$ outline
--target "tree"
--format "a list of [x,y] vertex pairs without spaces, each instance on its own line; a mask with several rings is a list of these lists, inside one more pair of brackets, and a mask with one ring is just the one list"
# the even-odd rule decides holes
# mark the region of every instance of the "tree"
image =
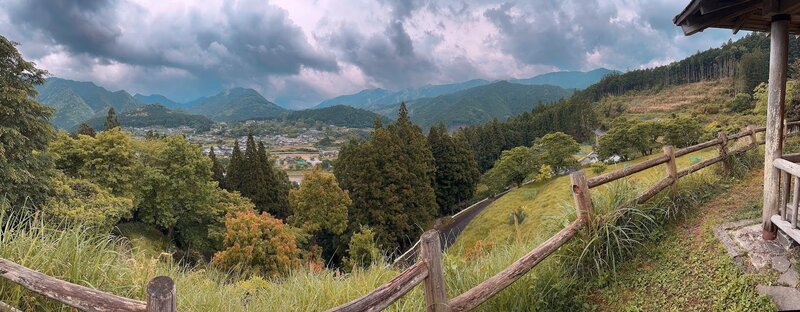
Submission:
[[70,224],[82,224],[108,231],[121,220],[132,217],[133,201],[129,198],[115,196],[104,188],[85,179],[71,178],[59,173],[53,181],[54,196],[48,199],[42,208],[45,217],[58,223],[63,222]]
[[81,123],[77,132],[76,131],[76,135],[85,135],[89,136],[94,137],[96,136],[96,132],[94,128],[92,128],[89,124],[85,123]]
[[53,110],[32,100],[37,94],[35,86],[45,83],[46,71],[36,68],[34,64],[25,60],[16,49],[17,44],[0,35],[0,201],[4,197],[14,206],[30,201],[34,204],[42,203],[49,194],[50,179],[53,173],[52,163],[47,156],[48,144],[54,135],[54,130],[49,121]]
[[664,140],[666,144],[669,144],[679,148],[686,147],[698,143],[703,133],[702,127],[696,119],[685,117],[679,117],[671,120],[665,124],[665,131]]
[[247,138],[246,149],[243,156],[237,150],[238,144],[234,146],[234,153],[228,173],[228,187],[233,190],[239,191],[242,195],[252,200],[259,211],[266,211],[279,218],[284,219],[289,216],[288,192],[291,187],[287,175],[276,168],[270,160],[263,143],[256,143],[253,135],[249,134]]
[[492,169],[486,173],[485,179],[493,185],[495,189],[500,189],[512,183],[519,187],[529,175],[539,169],[541,165],[533,149],[525,146],[520,146],[503,152],[500,158]]
[[164,230],[170,239],[175,238],[182,247],[200,249],[208,246],[208,225],[213,222],[218,214],[215,199],[216,184],[212,181],[211,160],[203,155],[199,146],[190,144],[183,136],[170,136],[160,141],[147,141],[149,145],[147,149],[142,151],[145,159],[143,172],[137,184],[137,198],[139,202],[137,206],[138,217],[144,222],[158,227]]
[[244,157],[239,146],[238,140],[235,140],[231,158],[227,170],[225,188],[232,191],[234,190],[238,190],[242,187],[243,179],[244,179],[245,163]]
[[114,108],[113,107],[109,107],[105,123],[105,130],[109,130],[120,127],[120,124],[117,119]]
[[436,194],[436,200],[439,207],[439,215],[449,215],[455,213],[463,202],[470,199],[474,194],[476,186],[480,178],[480,173],[473,153],[462,139],[450,137],[443,123],[439,125],[430,129],[428,136],[428,144],[430,145],[436,169],[434,176],[434,187]]
[[421,234],[422,230],[431,224],[438,210],[434,190],[432,186],[435,167],[432,154],[421,129],[411,123],[406,106],[401,104],[397,121],[389,126],[376,128],[369,140],[360,143],[353,140],[343,146],[340,152],[340,156],[334,166],[334,172],[342,188],[349,191],[353,204],[349,212],[350,218],[349,230],[352,234],[363,225],[367,225],[374,230],[380,245],[391,250],[408,247]]
[[754,102],[752,96],[748,93],[737,93],[735,98],[728,102],[726,106],[729,111],[735,113],[740,113],[751,112],[754,108]]
[[306,172],[299,189],[290,190],[289,200],[293,213],[288,220],[290,224],[303,230],[312,236],[313,243],[321,245],[323,258],[328,259],[339,260],[342,256],[335,254],[338,236],[342,235],[347,228],[348,216],[348,207],[353,204],[347,192],[341,189],[333,174],[323,172],[320,166],[316,166],[313,170]]
[[756,50],[742,56],[737,71],[737,76],[735,83],[735,87],[737,92],[751,93],[758,84],[767,82],[769,73],[769,56],[760,50]]
[[578,161],[572,156],[580,151],[580,145],[570,136],[561,132],[556,132],[547,134],[541,138],[534,144],[533,149],[541,164],[549,165],[553,169],[555,174],[564,170],[574,168],[579,166]]
[[300,265],[300,251],[297,247],[294,235],[288,231],[281,220],[274,218],[265,212],[258,214],[253,210],[233,213],[226,216],[225,227],[224,250],[215,254],[212,263],[224,269],[234,270],[247,274],[262,274],[271,277],[285,275]]
[[98,133],[96,137],[84,136],[74,139],[63,133],[51,144],[51,152],[57,168],[63,171],[70,176],[89,180],[110,190],[112,194],[122,196],[129,197],[133,196],[134,183],[139,167],[139,163],[134,151],[133,144],[129,134],[114,127],[114,129]]
[[375,234],[369,227],[363,226],[352,236],[348,246],[348,256],[345,262],[347,269],[352,270],[357,267],[366,268],[379,261],[382,260],[380,249],[379,249],[375,240]]
[[214,181],[217,181],[220,188],[225,188],[225,178],[224,169],[222,165],[217,158],[214,151],[212,146],[209,151],[209,159],[211,160],[212,166],[211,171],[212,169],[212,177]]

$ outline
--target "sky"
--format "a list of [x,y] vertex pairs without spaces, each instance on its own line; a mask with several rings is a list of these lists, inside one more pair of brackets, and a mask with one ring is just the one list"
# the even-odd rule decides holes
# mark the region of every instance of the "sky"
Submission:
[[0,0],[0,35],[18,43],[22,55],[57,77],[92,82],[112,90],[124,89],[132,93],[161,94],[178,101],[188,101],[201,96],[213,95],[226,88],[247,87],[256,89],[268,99],[284,106],[296,108],[312,106],[327,98],[371,88],[400,89],[431,84],[451,83],[479,78],[491,80],[522,78],[559,70],[589,70],[601,67],[623,71],[666,64],[741,36],[733,36],[729,30],[709,30],[686,38],[671,20],[689,2],[672,0],[530,0],[526,1],[454,0],[202,0]]

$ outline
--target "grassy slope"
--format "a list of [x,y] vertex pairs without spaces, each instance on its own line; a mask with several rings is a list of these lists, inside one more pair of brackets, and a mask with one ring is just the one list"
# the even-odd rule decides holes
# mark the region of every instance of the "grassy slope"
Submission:
[[685,219],[678,219],[667,226],[664,236],[658,242],[645,244],[630,261],[625,262],[616,278],[597,290],[590,298],[604,311],[706,311],[710,310],[743,311],[770,311],[775,309],[767,299],[756,294],[754,284],[771,280],[775,276],[763,275],[746,275],[733,262],[713,234],[713,226],[724,222],[760,216],[761,188],[762,170],[754,170],[749,176],[726,193],[718,196],[713,200],[689,212]]
[[[564,206],[572,207],[572,198],[571,194],[569,176],[561,176],[548,181],[530,184],[514,190],[500,198],[476,217],[464,231],[450,251],[457,253],[473,247],[478,241],[489,242],[494,245],[507,243],[516,238],[517,232],[513,224],[508,221],[509,214],[519,208],[523,209],[528,216],[519,227],[520,238],[525,240],[546,238],[553,234],[542,230],[552,227],[546,226],[551,219],[564,213]],[[715,149],[707,149],[700,152],[690,154],[676,159],[678,171],[692,164],[719,155]],[[665,168],[661,165],[644,171],[632,176],[633,181],[650,184],[663,177]],[[661,155],[657,154],[623,163],[608,166],[605,173]],[[584,169],[585,173],[590,177],[595,175],[589,169]]]
[[733,83],[732,79],[724,79],[720,80],[704,81],[700,82],[668,87],[661,89],[648,91],[632,92],[627,93],[621,96],[613,96],[609,99],[620,101],[628,106],[629,112],[634,113],[661,112],[667,112],[684,108],[702,101],[711,100],[723,101],[732,98],[732,94],[731,87]]

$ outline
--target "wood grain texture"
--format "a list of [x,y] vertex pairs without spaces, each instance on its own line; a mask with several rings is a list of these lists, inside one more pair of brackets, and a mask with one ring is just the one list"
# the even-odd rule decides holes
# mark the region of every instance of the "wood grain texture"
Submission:
[[125,312],[129,311],[142,312],[146,311],[146,303],[144,302],[118,296],[97,290],[63,281],[27,268],[5,259],[0,258],[0,276],[33,292],[75,308],[85,311],[100,312],[121,311]]
[[444,274],[441,257],[442,252],[439,232],[435,230],[430,230],[422,234],[421,241],[421,260],[427,264],[428,274],[424,281],[424,295],[426,306],[426,311],[431,312],[445,312],[449,311],[448,299],[445,285]]
[[587,183],[590,188],[596,187],[639,172],[656,166],[664,163],[668,161],[670,157],[663,155],[624,168],[601,175],[588,179]]
[[166,276],[157,276],[148,283],[147,290],[147,312],[177,312],[176,289],[175,284],[173,280]]
[[776,229],[771,220],[772,215],[778,214],[779,208],[780,176],[778,170],[773,167],[773,161],[781,157],[783,145],[783,125],[785,106],[785,95],[788,61],[788,20],[776,20],[771,23],[770,40],[770,60],[767,109],[767,121],[765,138],[764,185],[764,198],[762,216],[762,238],[766,240],[775,239]]

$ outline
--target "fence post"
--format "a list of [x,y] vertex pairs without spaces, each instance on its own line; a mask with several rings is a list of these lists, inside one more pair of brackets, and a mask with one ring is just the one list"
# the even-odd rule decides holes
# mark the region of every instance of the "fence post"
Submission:
[[448,299],[444,279],[444,275],[441,257],[442,253],[439,231],[435,230],[430,230],[422,234],[420,248],[422,260],[427,264],[428,274],[424,281],[424,295],[426,306],[426,311],[433,312],[445,312],[449,311]]
[[570,176],[572,187],[573,196],[575,203],[576,211],[578,218],[584,221],[586,225],[592,224],[592,211],[593,209],[591,199],[590,189],[583,171],[575,171]]
[[728,158],[728,146],[727,148],[728,140],[727,136],[724,131],[718,132],[718,139],[720,140],[719,155],[722,159],[723,174],[728,175],[731,173],[731,166],[730,162]]
[[174,281],[170,278],[166,276],[157,276],[148,283],[147,290],[147,312],[177,312],[176,301],[176,290]]
[[673,180],[671,185],[671,191],[672,195],[677,194],[678,188],[678,184],[677,169],[674,151],[674,147],[670,145],[665,145],[662,149],[664,154],[670,158],[666,164],[666,170],[667,176]]
[[749,136],[750,138],[750,143],[751,147],[757,147],[758,145],[757,140],[755,134],[755,128],[753,125],[749,125],[747,128],[750,134]]

